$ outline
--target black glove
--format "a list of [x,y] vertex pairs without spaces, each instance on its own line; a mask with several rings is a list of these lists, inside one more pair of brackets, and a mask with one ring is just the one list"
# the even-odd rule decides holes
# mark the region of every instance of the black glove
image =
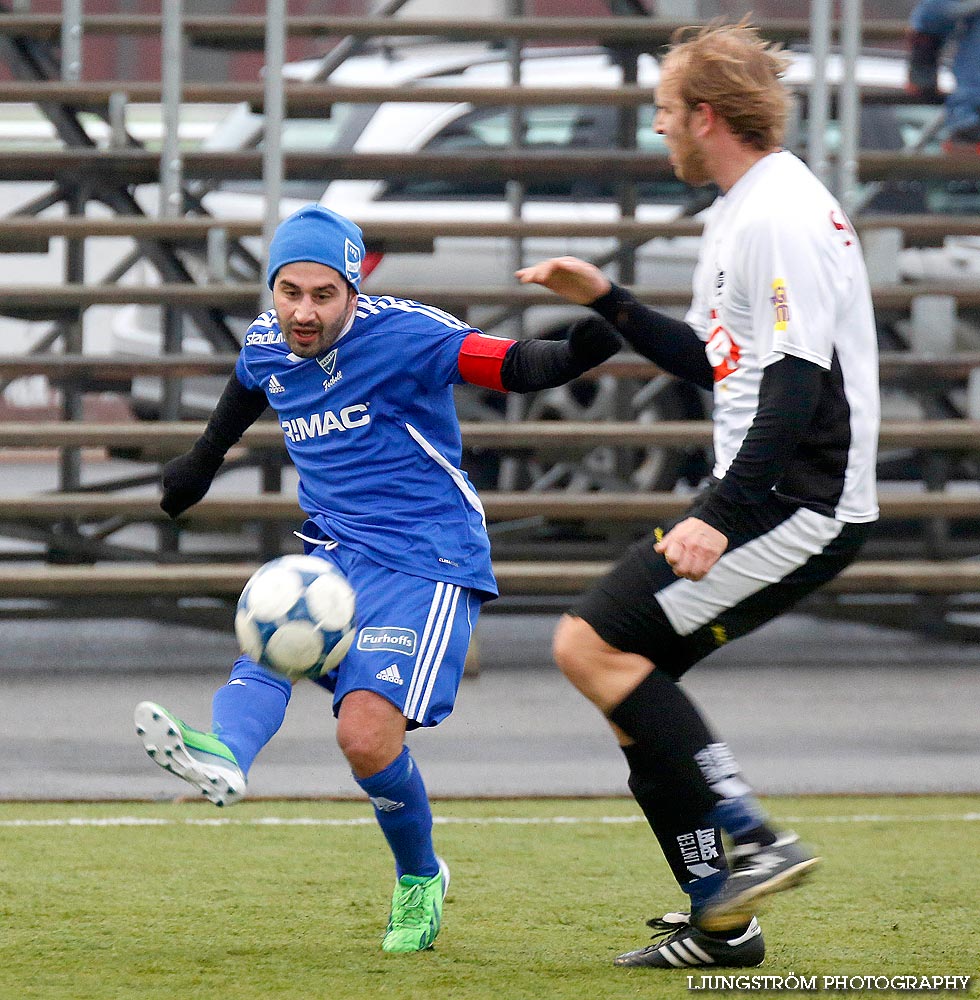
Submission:
[[569,330],[567,340],[571,358],[582,365],[581,372],[586,371],[600,364],[618,352],[622,345],[622,340],[613,326],[599,316],[589,316],[575,322]]
[[172,460],[165,465],[162,474],[163,495],[159,505],[172,519],[177,517],[205,496],[217,472],[224,460],[224,452],[202,438],[196,442],[191,451]]
[[541,340],[518,341],[509,349],[501,367],[501,383],[507,391],[530,392],[559,386],[573,380],[618,352],[622,342],[615,329],[605,320],[595,315],[576,321],[569,330],[567,338],[559,341]]

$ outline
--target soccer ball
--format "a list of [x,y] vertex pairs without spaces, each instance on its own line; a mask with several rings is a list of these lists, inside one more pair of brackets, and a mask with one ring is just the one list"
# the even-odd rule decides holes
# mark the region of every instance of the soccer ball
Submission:
[[242,653],[294,681],[304,677],[315,679],[336,666],[347,653],[354,635],[355,594],[345,576],[330,562],[313,556],[289,555],[271,561],[260,567],[247,583],[239,600],[235,620],[235,631]]

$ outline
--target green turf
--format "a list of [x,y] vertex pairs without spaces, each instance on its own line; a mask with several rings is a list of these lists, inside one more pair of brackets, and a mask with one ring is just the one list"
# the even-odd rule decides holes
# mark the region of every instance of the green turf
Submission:
[[[686,972],[614,969],[613,955],[646,942],[643,920],[684,904],[648,831],[630,800],[437,802],[437,846],[454,870],[441,937],[431,953],[386,956],[378,950],[393,879],[386,847],[374,822],[345,826],[340,821],[369,819],[369,809],[360,803],[249,802],[225,812],[204,804],[0,804],[0,998],[87,1000],[143,998],[249,1000],[260,998],[511,1000],[589,1000],[690,997]],[[767,807],[825,855],[825,867],[810,884],[774,899],[761,919],[770,951],[762,972],[768,975],[976,975],[980,969],[976,911],[980,888],[980,797],[772,799]],[[319,825],[258,823],[263,818],[316,820]],[[160,825],[91,825],[127,817]]]

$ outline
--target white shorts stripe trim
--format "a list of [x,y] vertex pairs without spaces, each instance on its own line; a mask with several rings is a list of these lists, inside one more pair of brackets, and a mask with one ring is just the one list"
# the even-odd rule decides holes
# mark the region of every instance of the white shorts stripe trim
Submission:
[[440,582],[437,584],[405,704],[404,714],[407,718],[421,722],[433,690],[452,630],[461,587]]
[[413,676],[414,693],[407,703],[406,717],[421,722],[419,706],[432,670],[438,671],[438,664],[434,664],[435,655],[439,647],[441,638],[446,625],[449,608],[452,602],[452,585],[441,584],[442,592],[429,642],[421,648]]
[[441,642],[432,667],[429,672],[429,677],[423,698],[416,715],[417,720],[420,721],[424,718],[438,674],[444,659],[446,650],[451,637],[459,598],[461,591],[460,587],[452,586],[451,603],[447,618],[447,627],[443,629]]
[[681,636],[689,635],[727,610],[766,587],[779,582],[824,550],[843,530],[845,523],[802,507],[770,531],[722,556],[701,581],[678,580],[657,593],[657,600],[674,630]]
[[408,717],[408,706],[413,698],[416,686],[419,681],[420,672],[419,667],[422,661],[424,651],[427,647],[436,618],[444,589],[446,585],[438,581],[435,586],[434,594],[421,638],[411,681],[406,696],[403,710]]

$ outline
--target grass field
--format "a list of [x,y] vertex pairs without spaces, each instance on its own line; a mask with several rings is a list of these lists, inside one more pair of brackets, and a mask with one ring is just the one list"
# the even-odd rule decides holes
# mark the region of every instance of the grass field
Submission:
[[[634,803],[624,800],[446,801],[435,804],[437,846],[454,871],[442,932],[433,952],[391,957],[378,951],[393,879],[387,849],[365,806],[358,803],[248,802],[227,812],[202,804],[0,804],[0,997],[51,1000],[326,998],[614,1000],[689,996],[687,973],[614,969],[613,955],[646,942],[645,919],[684,904]],[[769,799],[770,812],[796,830],[827,859],[818,877],[797,891],[775,898],[761,917],[769,952],[761,971],[769,975],[976,975],[980,970],[977,904],[980,891],[980,797],[870,798]]]

